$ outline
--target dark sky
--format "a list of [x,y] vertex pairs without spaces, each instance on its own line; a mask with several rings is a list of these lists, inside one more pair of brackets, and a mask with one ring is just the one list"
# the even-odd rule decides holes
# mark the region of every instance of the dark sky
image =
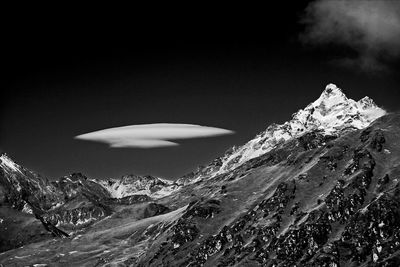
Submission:
[[[91,177],[102,178],[132,173],[158,175],[174,179],[215,158],[233,145],[241,145],[274,122],[281,123],[289,119],[292,114],[318,97],[327,83],[333,82],[343,89],[347,96],[357,100],[366,95],[374,99],[376,103],[391,111],[398,110],[400,97],[398,63],[392,62],[389,71],[382,73],[369,73],[332,64],[330,60],[355,52],[349,49],[330,45],[322,47],[307,46],[299,41],[299,35],[305,28],[299,21],[308,1],[292,1],[263,8],[254,7],[246,14],[229,12],[209,14],[191,9],[186,12],[169,13],[143,12],[139,9],[130,14],[102,13],[89,18],[84,14],[75,15],[54,13],[51,17],[37,16],[15,18],[4,34],[3,65],[7,68],[1,94],[0,119],[0,148],[21,164],[49,178],[55,178],[74,172],[82,172]],[[101,129],[126,125],[159,122],[199,124],[234,130],[236,135],[180,141],[181,146],[153,149],[109,148],[104,144],[74,140],[73,136]]]

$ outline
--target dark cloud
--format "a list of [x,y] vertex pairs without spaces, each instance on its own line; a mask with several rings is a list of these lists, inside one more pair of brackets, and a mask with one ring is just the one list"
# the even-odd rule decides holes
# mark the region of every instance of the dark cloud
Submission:
[[378,71],[387,69],[387,63],[395,60],[400,57],[400,1],[395,0],[391,1],[379,0],[318,0],[309,4],[306,10],[301,22],[305,24],[306,28],[300,39],[307,44],[314,44],[318,45],[329,44],[343,45],[351,48],[357,53],[356,57],[343,58],[335,61],[342,65],[360,68],[365,71]]
[[110,147],[119,148],[125,147],[136,148],[149,148],[175,146],[180,145],[177,143],[169,140],[187,139],[217,136],[231,134],[235,133],[233,131],[219,128],[204,126],[189,124],[158,123],[156,124],[149,124],[133,125],[106,129],[80,135],[75,137],[76,139],[99,142],[108,144]]

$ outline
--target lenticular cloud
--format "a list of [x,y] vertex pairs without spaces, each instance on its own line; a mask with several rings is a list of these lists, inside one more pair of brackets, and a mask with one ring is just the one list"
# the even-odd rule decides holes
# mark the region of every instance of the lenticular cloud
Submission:
[[120,148],[124,147],[137,148],[149,148],[175,146],[180,145],[177,143],[170,140],[189,139],[226,135],[235,133],[233,131],[219,128],[204,126],[188,124],[156,123],[158,124],[150,124],[132,125],[128,126],[105,129],[76,136],[75,139],[99,142],[108,144],[111,147]]

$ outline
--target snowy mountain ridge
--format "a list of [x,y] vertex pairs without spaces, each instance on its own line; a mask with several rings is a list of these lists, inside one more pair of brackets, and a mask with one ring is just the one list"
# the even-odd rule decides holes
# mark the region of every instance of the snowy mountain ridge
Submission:
[[[169,195],[180,187],[172,182],[172,181],[148,175],[144,176],[134,175],[124,175],[120,179],[112,178],[107,180],[93,179],[89,179],[89,181],[100,186],[109,193],[110,197],[119,199],[122,198],[135,195],[146,195],[154,199],[160,198]],[[63,191],[72,194],[76,194],[76,187],[79,187],[86,178],[80,174],[74,174],[61,177],[60,179],[48,184],[27,171],[6,154],[5,153],[0,155],[0,169],[8,175],[3,176],[7,179],[7,183],[11,186],[18,192],[20,192],[24,184],[28,183],[37,190],[44,194],[51,191],[56,194],[57,189],[53,186],[64,186]]]
[[251,159],[259,156],[271,150],[278,144],[300,136],[307,132],[318,130],[327,135],[334,135],[346,128],[350,128],[361,129],[366,127],[372,122],[378,118],[386,114],[386,111],[376,105],[372,99],[367,96],[356,102],[352,99],[347,98],[340,88],[333,84],[328,84],[318,99],[310,104],[305,108],[300,110],[292,115],[293,119],[280,125],[272,124],[263,132],[238,149],[227,158],[224,161],[223,165],[218,173],[222,173],[232,169]]
[[138,195],[146,195],[154,199],[157,199],[169,195],[177,189],[177,185],[173,184],[173,182],[165,179],[148,175],[144,176],[132,175],[125,175],[120,179],[96,180],[92,180],[105,188],[109,192],[113,198],[122,198],[127,196]]
[[[217,166],[207,167],[210,170],[201,172],[202,174],[207,173],[207,176],[212,177],[216,175],[222,174],[234,169],[249,160],[264,154],[273,149],[278,145],[286,141],[299,137],[307,132],[318,131],[325,135],[337,135],[342,131],[346,129],[362,129],[378,118],[386,114],[385,110],[377,106],[372,99],[367,96],[357,101],[346,97],[342,90],[332,83],[327,85],[325,89],[317,100],[292,115],[292,119],[282,124],[272,124],[264,131],[242,146],[232,149],[223,156]],[[205,177],[202,175],[196,175],[189,181],[182,178],[177,181],[185,184],[195,182]]]
[[14,162],[11,158],[6,155],[5,153],[0,156],[0,168],[8,172],[13,172],[11,171],[17,172],[21,172],[20,166]]

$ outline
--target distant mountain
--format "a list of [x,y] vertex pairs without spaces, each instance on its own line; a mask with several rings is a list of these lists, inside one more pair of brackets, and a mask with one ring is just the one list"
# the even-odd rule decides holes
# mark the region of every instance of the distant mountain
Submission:
[[[79,172],[61,178],[55,181],[50,181],[16,163],[7,154],[1,154],[0,159],[0,207],[5,208],[5,214],[13,214],[20,221],[21,227],[26,224],[26,220],[36,223],[41,222],[44,228],[54,236],[66,237],[69,231],[75,231],[88,226],[95,222],[108,216],[122,206],[152,201],[152,197],[157,198],[171,193],[176,188],[165,180],[146,176],[125,176],[120,180],[102,181],[88,178]],[[19,238],[24,241],[16,241],[16,235],[9,235],[8,239],[4,239],[0,246],[0,251],[15,247],[12,240],[20,245],[30,243],[29,238]],[[6,227],[6,219],[0,216],[2,222],[1,226]],[[156,213],[161,209],[168,210],[156,205]],[[16,227],[15,232],[21,230]]]
[[[291,120],[281,125],[272,125],[242,146],[233,148],[206,166],[201,167],[173,183],[156,177],[130,175],[106,181],[91,180],[80,174],[68,175],[53,183],[23,168],[6,156],[1,156],[0,195],[0,221],[8,220],[5,214],[19,218],[17,213],[24,214],[19,221],[24,222],[30,220],[28,224],[21,223],[29,235],[24,238],[8,235],[5,244],[10,250],[0,254],[0,262],[5,265],[23,266],[36,264],[82,266],[361,266],[400,266],[400,113],[387,113],[367,97],[357,101],[348,99],[340,89],[330,83],[318,99],[293,115]],[[43,236],[33,235],[41,227],[26,212],[30,210],[54,234],[65,238],[50,239],[45,231]],[[91,211],[90,216],[82,216],[84,208]],[[12,249],[23,244],[24,248]]]
[[144,176],[132,175],[125,175],[119,179],[97,180],[92,180],[101,185],[108,190],[112,197],[117,198],[121,198],[134,195],[146,195],[154,199],[157,199],[166,196],[170,194],[177,189],[178,189],[178,185],[168,180],[148,175]]

